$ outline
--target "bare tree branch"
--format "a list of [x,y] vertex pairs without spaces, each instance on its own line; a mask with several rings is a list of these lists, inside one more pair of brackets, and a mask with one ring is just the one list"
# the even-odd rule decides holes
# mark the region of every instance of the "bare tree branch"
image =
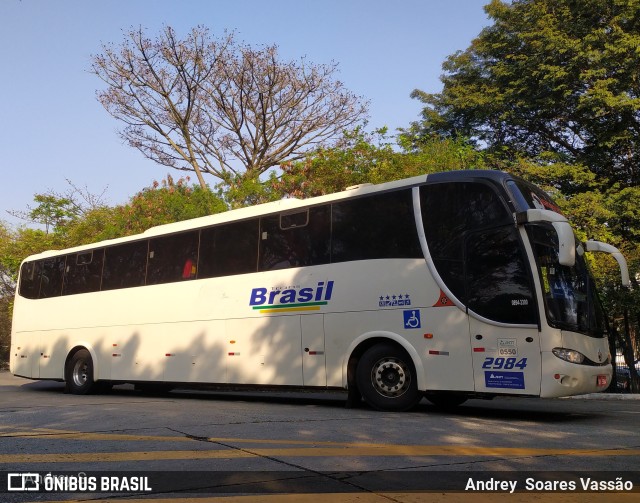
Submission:
[[338,64],[316,65],[304,61],[281,61],[276,46],[254,47],[236,42],[232,33],[215,40],[205,27],[197,26],[182,40],[178,39],[172,27],[166,27],[155,40],[148,39],[141,28],[128,31],[121,46],[103,45],[103,53],[92,57],[92,71],[106,84],[106,88],[97,92],[98,99],[109,113],[125,125],[119,134],[128,144],[140,150],[146,157],[171,168],[195,172],[201,185],[205,187],[204,172],[224,181],[243,173],[252,177],[286,161],[299,159],[309,150],[337,139],[346,130],[365,119],[368,104],[345,88],[335,77]]

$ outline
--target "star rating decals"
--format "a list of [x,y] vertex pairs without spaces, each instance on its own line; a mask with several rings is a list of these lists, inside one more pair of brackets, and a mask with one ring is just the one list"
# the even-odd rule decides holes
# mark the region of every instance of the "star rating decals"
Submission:
[[386,307],[411,306],[411,301],[410,294],[405,293],[401,294],[397,293],[395,294],[387,294],[379,296],[379,307]]

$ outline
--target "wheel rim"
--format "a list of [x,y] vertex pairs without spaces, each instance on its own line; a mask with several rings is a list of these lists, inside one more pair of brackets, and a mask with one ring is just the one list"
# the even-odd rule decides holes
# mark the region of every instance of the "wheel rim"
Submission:
[[382,396],[394,398],[402,396],[409,388],[411,383],[411,374],[406,363],[398,358],[386,357],[379,360],[373,365],[371,375],[371,381],[375,390]]
[[72,378],[75,385],[79,387],[83,386],[87,382],[88,376],[88,363],[84,360],[79,360],[75,365],[73,369]]

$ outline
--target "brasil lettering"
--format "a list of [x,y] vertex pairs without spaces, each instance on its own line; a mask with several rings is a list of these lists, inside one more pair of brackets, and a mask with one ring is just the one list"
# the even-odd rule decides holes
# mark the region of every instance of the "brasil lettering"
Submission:
[[258,310],[262,314],[305,311],[315,311],[320,310],[321,306],[327,305],[331,298],[333,291],[334,281],[319,281],[315,287],[291,287],[279,288],[275,287],[270,290],[266,288],[255,288],[251,290],[250,305],[253,310]]

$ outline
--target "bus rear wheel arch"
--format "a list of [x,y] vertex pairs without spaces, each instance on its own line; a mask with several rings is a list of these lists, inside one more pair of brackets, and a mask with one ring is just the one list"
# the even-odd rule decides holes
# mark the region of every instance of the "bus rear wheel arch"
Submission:
[[412,408],[422,399],[422,394],[418,391],[415,367],[411,358],[407,352],[398,345],[388,342],[382,342],[369,347],[359,358],[355,372],[355,380],[358,389],[367,404],[378,410],[387,411],[404,411]]
[[69,356],[65,365],[65,391],[72,394],[82,395],[89,394],[95,390],[96,386],[94,379],[94,369],[93,360],[89,351],[85,348],[80,348]]

